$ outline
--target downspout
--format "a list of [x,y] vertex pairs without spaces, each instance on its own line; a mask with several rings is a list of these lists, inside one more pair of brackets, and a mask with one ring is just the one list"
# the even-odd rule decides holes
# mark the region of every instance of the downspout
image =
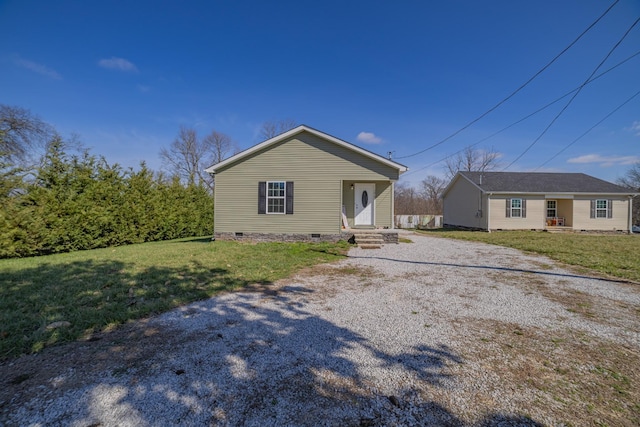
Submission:
[[490,196],[493,194],[491,193],[487,193],[487,209],[486,207],[487,215],[487,231],[490,232],[491,232],[490,221],[491,216],[490,209]]

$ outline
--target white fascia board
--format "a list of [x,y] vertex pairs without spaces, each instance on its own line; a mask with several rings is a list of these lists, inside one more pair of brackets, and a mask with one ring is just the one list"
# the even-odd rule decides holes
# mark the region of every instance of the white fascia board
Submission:
[[253,153],[263,149],[304,131],[308,132],[312,134],[370,158],[374,160],[398,170],[400,174],[407,171],[408,167],[356,146],[347,142],[304,125],[301,125],[297,127],[251,147],[225,160],[204,170],[210,174],[215,173],[216,170],[229,164],[237,161]]

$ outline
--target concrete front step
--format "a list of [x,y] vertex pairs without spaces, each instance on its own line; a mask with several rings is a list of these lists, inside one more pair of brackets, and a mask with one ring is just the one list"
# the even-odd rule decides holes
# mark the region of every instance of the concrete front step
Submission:
[[381,245],[377,244],[359,244],[358,247],[362,249],[380,249],[381,247]]
[[379,233],[368,231],[361,232],[354,232],[354,238],[355,242],[360,248],[367,249],[379,249],[383,245],[384,241],[383,236]]
[[356,243],[376,243],[383,244],[385,240],[381,237],[373,236],[368,236],[366,237],[356,237]]

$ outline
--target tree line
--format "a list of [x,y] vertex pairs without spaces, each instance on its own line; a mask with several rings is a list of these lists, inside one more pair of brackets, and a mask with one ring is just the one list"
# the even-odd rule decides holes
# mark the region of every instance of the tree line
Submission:
[[498,169],[500,154],[493,149],[476,149],[472,147],[467,147],[444,161],[443,168],[444,177],[429,175],[419,183],[417,187],[404,183],[397,184],[395,189],[394,212],[398,215],[441,215],[443,211],[442,195],[448,184],[458,171],[492,171]]
[[[215,130],[201,139],[193,128],[181,127],[175,140],[159,152],[163,165],[163,172],[151,171],[143,161],[136,169],[108,163],[104,157],[92,154],[75,138],[65,140],[48,124],[24,108],[0,104],[0,258],[31,256],[212,234],[213,230],[213,179],[204,172],[205,168],[238,152],[238,145],[228,136]],[[259,132],[262,138],[267,139],[296,126],[293,120],[267,121]]]
[[[64,140],[52,127],[22,107],[0,105],[0,258],[32,256],[87,249],[211,234],[213,229],[213,198],[211,189],[203,180],[189,179],[169,168],[167,173],[151,171],[143,161],[138,168],[124,168],[117,164],[109,164],[104,157],[91,154],[75,138]],[[198,165],[198,173],[205,166]]]

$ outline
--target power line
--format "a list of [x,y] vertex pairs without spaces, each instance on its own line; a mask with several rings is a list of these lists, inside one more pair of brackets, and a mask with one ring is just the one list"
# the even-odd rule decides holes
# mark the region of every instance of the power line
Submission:
[[590,75],[581,85],[567,103],[551,121],[534,141],[518,156],[506,167],[502,170],[506,170],[522,157],[541,139],[557,120],[566,110],[598,70],[621,43],[640,20],[640,16],[627,30],[617,43],[611,48],[607,54]]
[[608,8],[573,41],[559,53],[548,63],[538,71],[523,84],[510,94],[488,110],[447,137],[440,141],[420,151],[410,155],[399,157],[397,159],[409,158],[421,154],[442,144],[457,135],[489,114],[506,102],[524,88],[549,67],[561,56],[567,51],[594,26],[617,4],[619,0],[615,0]]
[[533,171],[536,171],[543,167],[551,161],[557,157],[590,132],[595,128],[628,103],[640,94],[640,90],[633,95],[605,116],[599,121],[582,134],[567,145],[554,155],[539,166]]
[[[546,109],[563,99],[575,92],[581,87],[579,86],[570,91],[523,117],[490,135],[479,140],[455,152],[425,166],[418,169],[412,170],[402,175],[407,176],[428,168],[441,162],[462,152],[467,148],[473,147],[495,136],[520,123]],[[633,54],[592,78],[587,83],[591,83],[617,68],[640,54],[640,50]]]

